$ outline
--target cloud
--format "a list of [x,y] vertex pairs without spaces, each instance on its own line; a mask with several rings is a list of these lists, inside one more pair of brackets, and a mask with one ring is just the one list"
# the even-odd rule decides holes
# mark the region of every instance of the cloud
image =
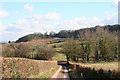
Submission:
[[80,18],[76,18],[74,19],[76,22],[77,23],[80,25],[87,26],[91,25],[92,26],[98,24],[100,24],[100,20],[95,16],[92,18],[88,18],[84,17]]
[[0,27],[2,24],[2,22],[0,22]]
[[114,0],[114,3],[117,7],[118,5],[118,3],[120,0]]
[[0,18],[5,18],[11,15],[10,14],[10,13],[4,10],[0,10]]
[[[23,36],[28,34],[31,33],[38,32],[45,33],[47,30],[49,32],[55,29],[54,27],[56,26],[52,25],[46,23],[46,24],[38,22],[40,21],[38,20],[29,22],[29,20],[27,19],[22,19],[17,21],[13,24],[11,24],[7,25],[7,29],[3,31],[6,32],[4,31],[10,32],[8,31],[13,32],[15,32],[15,34],[17,34],[17,37],[16,39]],[[12,37],[11,39],[13,39]],[[17,33],[16,32],[17,31]]]
[[33,11],[33,9],[34,9],[32,5],[28,4],[25,4],[24,7],[25,10],[29,11]]
[[106,12],[105,15],[106,13],[106,17],[102,20],[101,21],[102,24],[118,24],[118,13],[113,13],[113,14]]
[[[12,39],[9,37],[11,32],[10,31],[6,31],[6,30],[8,27],[2,24],[1,20],[0,23],[0,41],[5,41],[5,40]],[[7,34],[8,33],[10,34]],[[3,35],[4,35],[4,36],[3,37]],[[3,39],[4,39],[4,40],[3,40]]]
[[[4,31],[4,33],[3,31],[1,35],[0,33],[0,41],[6,41],[4,42],[11,40],[16,40],[17,37],[18,39],[18,33],[11,31]],[[4,35],[4,36],[3,37],[3,35]]]
[[16,9],[15,14],[18,14],[20,12],[17,10]]
[[71,30],[78,29],[79,27],[79,29],[83,27],[81,26],[74,20],[66,20],[60,23],[56,23],[55,25],[56,27],[55,28],[57,29],[55,29],[57,32],[61,30]]
[[8,27],[4,25],[3,25],[1,21],[0,22],[0,33],[1,35],[3,31],[6,31],[4,30]]
[[27,19],[36,20],[42,19],[42,15],[38,14],[34,14],[32,15],[24,17]]
[[91,18],[84,17],[78,18],[80,17],[70,20],[65,20],[65,21],[61,23],[57,23],[56,26],[58,29],[56,30],[63,30],[64,29],[69,30],[70,29],[71,30],[84,28],[89,27],[93,27],[97,25],[102,25],[113,24],[117,24],[118,22],[118,17],[117,13],[113,13],[113,14],[107,12],[107,13],[104,14],[107,16],[103,19],[99,19],[99,18],[95,16]]
[[49,13],[45,15],[46,20],[47,19],[49,19],[52,20],[50,19],[55,20],[59,20],[61,17],[59,13]]
[[26,19],[23,19],[16,21],[16,24],[22,24],[26,23]]
[[[15,40],[23,36],[31,33],[38,32],[45,33],[46,31],[48,32],[53,31],[57,32],[61,30],[72,30],[84,28],[89,27],[93,27],[97,25],[109,24],[113,24],[117,23],[117,19],[118,15],[116,13],[112,14],[107,12],[105,13],[106,17],[103,19],[99,19],[98,17],[94,16],[92,18],[82,17],[77,17],[73,19],[69,20],[65,20],[61,21],[63,22],[59,21],[60,17],[60,14],[58,13],[54,14],[56,15],[52,17],[48,17],[50,16],[50,13],[42,15],[40,14],[35,14],[28,16],[27,16],[24,18],[16,21],[12,24],[6,25],[6,26],[1,23],[3,22],[0,22],[0,30],[4,35],[5,36],[1,35],[6,38],[2,38],[5,40],[11,39],[9,40]],[[51,25],[51,21],[54,20],[54,21]],[[52,12],[51,14],[53,14]]]
[[61,16],[59,13],[50,13],[43,15],[39,14],[35,14],[28,16],[26,16],[26,19],[37,20],[42,20],[42,21],[46,20],[44,21],[49,20],[60,20]]

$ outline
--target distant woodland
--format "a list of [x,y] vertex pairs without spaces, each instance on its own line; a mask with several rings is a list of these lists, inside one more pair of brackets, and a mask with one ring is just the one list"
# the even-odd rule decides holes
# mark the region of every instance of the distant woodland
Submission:
[[103,28],[105,30],[106,29],[110,32],[112,32],[112,34],[117,35],[118,35],[117,32],[120,26],[120,25],[115,24],[117,25],[112,25],[98,26],[100,25],[91,28],[87,28],[75,30],[62,30],[57,33],[53,32],[53,31],[48,34],[47,32],[43,34],[41,33],[37,33],[29,34],[20,38],[16,41],[16,43],[21,42],[25,42],[37,39],[41,39],[52,38],[56,37],[61,38],[69,38],[73,37],[74,39],[78,39],[78,35],[82,34],[85,35],[85,32],[89,30],[90,31],[90,35],[91,34],[97,31],[98,28]]

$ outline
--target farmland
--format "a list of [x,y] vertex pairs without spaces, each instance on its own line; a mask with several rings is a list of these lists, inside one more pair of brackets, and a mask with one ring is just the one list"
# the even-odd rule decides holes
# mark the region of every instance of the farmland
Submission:
[[[34,64],[30,65],[26,59],[24,61],[24,57],[22,60],[22,58],[17,60],[16,58],[8,58],[4,58],[4,63],[5,63],[9,65],[12,65],[10,70],[8,70],[8,67],[5,67],[4,76],[2,77],[6,77],[5,73],[6,75],[6,70],[9,71],[15,70],[10,74],[11,73],[7,73],[9,76],[10,77],[16,78],[17,77],[23,77],[38,78],[49,78],[58,68],[56,64],[56,66],[54,65],[52,66],[51,64],[55,64],[51,62],[47,62],[51,65],[51,69],[48,70],[47,68],[47,70],[42,72],[42,70],[40,69],[42,73],[38,73],[40,72],[34,70],[34,74],[30,74],[30,72],[29,71],[25,72],[27,74],[23,74],[27,76],[25,76],[21,75],[20,70],[19,68],[22,67],[20,62],[18,61],[23,61],[24,63],[29,65],[30,66],[25,66],[23,69],[25,68],[26,69],[31,66],[38,68],[38,66],[41,67],[43,66],[40,66],[36,63],[38,62],[39,63],[42,61],[36,61],[35,60],[36,64]],[[44,43],[51,47],[56,51],[52,58],[49,60],[57,61],[62,60],[67,61],[66,55],[65,54],[61,52],[63,48],[63,45],[66,43],[64,42],[55,43],[57,41],[55,40],[54,40],[51,41],[54,42],[54,43],[49,44],[47,43],[52,42],[48,40],[47,41],[41,40],[34,41],[36,40],[33,41],[26,42],[20,43],[11,43],[11,44],[18,45],[22,44],[25,45],[29,44],[36,45],[41,44],[39,43],[43,42],[41,43],[46,42]],[[81,63],[82,58],[79,58],[80,61],[76,63],[76,62],[73,61],[72,64],[70,63],[71,65],[75,65],[73,64],[77,65],[86,66],[90,68],[93,67],[91,68],[95,68],[95,70],[100,70],[101,68],[106,71],[106,70],[109,71],[107,70],[115,71],[113,70],[117,71],[118,69],[118,63],[116,62],[101,62],[89,63],[85,62],[87,63]],[[75,69],[70,66],[68,67],[69,71],[69,74],[72,75],[73,75],[73,78],[77,73],[77,72],[73,70]],[[5,49],[6,47],[10,45],[10,44],[3,44],[3,48]],[[11,62],[7,63],[9,62],[6,63],[7,59]],[[45,63],[41,64],[43,63],[40,64],[43,65],[48,65]],[[14,70],[13,67],[16,67]],[[54,66],[56,67],[53,67]],[[31,68],[32,70],[32,67]],[[84,74],[84,71],[83,72]],[[15,74],[16,73],[18,74]]]
[[56,55],[52,57],[52,60],[62,60],[66,61],[67,60],[65,54],[57,53],[56,54]]
[[[117,77],[118,66],[118,62],[114,62],[114,59],[111,59],[115,57],[115,61],[117,58],[116,54],[114,51],[114,56],[111,55],[112,53],[108,55],[108,57],[101,58],[101,55],[104,56],[103,54],[99,55],[101,50],[101,52],[106,50],[103,49],[103,48],[101,49],[102,45],[103,46],[107,48],[109,48],[108,46],[106,47],[106,45],[103,45],[102,40],[93,42],[96,43],[102,43],[100,44],[96,44],[98,49],[94,48],[94,46],[93,44],[89,43],[91,41],[85,41],[75,40],[74,38],[70,38],[66,40],[54,39],[44,39],[34,40],[26,42],[16,43],[3,44],[3,56],[8,58],[9,57],[28,58],[31,59],[48,61],[50,60],[54,61],[55,59],[56,63],[59,61],[67,61],[67,58],[70,64],[71,65],[66,65],[69,71],[69,74],[74,78],[76,74],[79,75],[75,77],[80,77],[80,75],[79,74],[82,68],[82,73],[87,77],[89,76],[86,76],[88,72],[85,71],[88,70],[90,67],[90,72],[94,72],[93,68],[99,74],[99,71],[101,71],[101,68],[107,74],[104,74],[108,77],[109,72],[106,72],[110,70],[110,73],[111,71],[115,71],[115,74]],[[49,63],[51,64],[49,65],[53,64],[52,68],[48,70],[44,71],[41,73],[38,72],[40,71],[33,71],[36,73],[32,74],[31,74],[27,71],[25,75],[28,75],[25,77],[35,78],[33,77],[42,78],[49,78],[58,68],[57,64],[56,65],[56,67],[53,63],[49,62],[47,64],[46,63],[40,64],[43,65],[47,65]],[[14,58],[13,59],[12,63],[7,63],[9,66],[9,64],[12,65],[12,69],[8,71],[13,71],[10,75],[10,73],[8,73],[9,77],[24,77],[19,71],[19,64],[20,64],[18,60],[16,61],[14,61]],[[94,51],[95,49],[98,50],[97,52],[99,56],[98,62],[96,59],[98,56],[96,57],[95,51]],[[41,67],[37,63],[30,65],[29,63],[29,66],[33,66],[36,65],[36,68]],[[17,72],[14,72],[13,65],[15,68],[16,66],[15,71]],[[28,64],[27,61],[22,61],[27,64]],[[116,45],[113,46],[115,46],[114,48],[116,49]],[[107,54],[107,50],[106,52],[106,56]],[[6,70],[9,68],[5,68]],[[99,49],[99,45],[100,45],[100,47]],[[3,76],[6,77],[6,75]],[[111,45],[110,48],[112,47]],[[5,70],[4,73],[6,72]],[[108,44],[107,42],[106,44]],[[91,47],[92,45],[93,47]],[[110,59],[109,57],[110,55]],[[107,60],[108,58],[108,62]],[[97,76],[99,77],[101,76]],[[15,74],[16,73],[18,74]],[[113,74],[112,75],[113,77]]]
[[[108,79],[109,78],[116,78],[116,79],[120,78],[118,70],[118,66],[117,68],[118,64],[114,63],[100,63],[104,65],[105,66],[100,66],[100,64],[99,63],[95,63],[94,67],[93,65],[92,65],[80,63],[76,63],[70,62],[70,65],[68,66],[69,72],[71,78],[82,78],[80,79],[85,78],[99,78],[97,79],[102,78]],[[113,65],[117,67],[112,67]],[[107,66],[111,66],[111,68],[109,67]]]
[[[101,68],[105,70],[113,70],[117,71],[118,69],[118,62],[95,62],[93,61],[92,63],[92,61],[88,63],[86,62],[87,63],[82,63],[82,64],[86,65],[91,66],[97,69],[101,69]],[[67,60],[65,54],[61,53],[56,53],[56,55],[51,59],[54,60]],[[57,46],[53,49],[56,49],[57,51],[61,51],[63,47],[61,46],[63,46],[65,42],[60,42],[62,43],[58,43],[48,44],[51,46]],[[80,62],[81,64],[82,58],[79,58],[79,62],[77,62],[79,65]],[[92,59],[94,58],[89,58]],[[75,63],[76,63],[76,62],[75,62]]]
[[85,64],[90,65],[96,68],[100,68],[99,69],[101,68],[105,70],[114,70],[118,71],[118,66],[119,68],[118,62],[100,62],[96,63],[87,63]]
[[120,20],[118,14],[120,11],[119,5],[118,7],[119,0],[115,0],[107,2],[82,1],[76,0],[72,1],[66,0],[62,1],[62,0],[55,1],[55,0],[49,1],[51,0],[41,0],[43,1],[35,0],[25,0],[10,2],[12,1],[1,0],[0,7],[0,63],[1,61],[0,68],[0,79],[3,78],[3,80],[9,79],[12,80],[18,80],[25,79],[30,80],[35,78],[35,80],[62,80],[76,80],[77,77],[80,80],[89,79],[89,78],[93,79],[102,80],[106,79],[109,80],[114,78],[116,80],[120,80],[119,62],[120,44],[119,42],[120,38],[120,25],[118,20]]

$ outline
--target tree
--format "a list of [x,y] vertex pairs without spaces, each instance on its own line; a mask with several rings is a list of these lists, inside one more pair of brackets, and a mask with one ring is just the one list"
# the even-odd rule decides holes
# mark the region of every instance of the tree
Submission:
[[90,43],[89,42],[86,44],[86,48],[87,60],[89,63],[89,58],[91,51]]
[[72,52],[71,57],[72,55],[71,59],[74,61],[78,62],[81,52],[79,51],[81,50],[79,41],[77,40],[73,40],[72,49],[72,50],[71,54]]
[[33,47],[37,50],[34,51],[36,52],[35,55],[35,59],[42,60],[47,60],[52,58],[55,54],[55,50],[46,44],[44,42],[42,45],[42,43]]
[[63,49],[62,50],[65,54],[67,58],[67,61],[69,61],[71,57],[71,55],[72,43],[70,43],[74,40],[72,38],[70,39],[68,38],[63,45]]
[[48,38],[48,33],[46,31],[44,34],[44,38]]
[[11,43],[11,41],[8,41],[8,43]]
[[52,37],[53,38],[55,34],[56,33],[52,31],[51,33],[50,31],[49,37]]
[[67,58],[67,61],[72,60],[78,62],[79,57],[80,53],[80,45],[78,40],[74,40],[73,36],[72,38],[68,38],[64,44],[63,47],[62,51],[64,52]]

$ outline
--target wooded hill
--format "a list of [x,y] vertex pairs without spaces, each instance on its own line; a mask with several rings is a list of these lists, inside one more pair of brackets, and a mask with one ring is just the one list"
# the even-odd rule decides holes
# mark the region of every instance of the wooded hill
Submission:
[[97,28],[102,27],[100,28],[107,29],[108,29],[108,31],[113,33],[113,34],[117,35],[117,32],[120,27],[120,25],[116,24],[114,25],[109,25],[101,26],[97,25],[97,26],[91,28],[87,28],[75,30],[62,30],[57,33],[53,32],[49,32],[51,33],[49,35],[47,32],[43,34],[41,33],[37,33],[29,34],[20,38],[16,41],[16,43],[21,42],[25,42],[37,39],[53,38],[55,37],[62,38],[66,38],[75,37],[73,38],[77,39],[79,34],[85,34],[86,30],[90,30],[91,34],[93,33],[91,32],[96,32]]

